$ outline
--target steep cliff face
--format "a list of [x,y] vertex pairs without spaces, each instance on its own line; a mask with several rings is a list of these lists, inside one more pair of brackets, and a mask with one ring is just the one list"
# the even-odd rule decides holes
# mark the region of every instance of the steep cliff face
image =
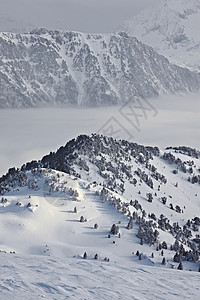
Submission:
[[182,66],[186,66],[199,71],[200,69],[200,37],[199,33],[200,23],[200,0],[178,0],[174,1],[170,0],[155,0],[154,4],[152,4],[137,15],[131,19],[124,22],[118,29],[118,31],[125,31],[130,35],[137,37],[138,39],[152,47],[161,54],[168,58],[171,62]]
[[54,105],[59,104],[86,105],[92,106],[101,105],[110,105],[130,101],[136,98],[145,98],[154,97],[166,93],[180,93],[197,90],[200,85],[199,75],[171,64],[166,58],[160,55],[150,47],[143,44],[135,38],[123,33],[99,35],[86,34],[75,32],[49,31],[45,29],[38,29],[26,34],[0,33],[0,108],[11,108],[30,107],[48,104]]

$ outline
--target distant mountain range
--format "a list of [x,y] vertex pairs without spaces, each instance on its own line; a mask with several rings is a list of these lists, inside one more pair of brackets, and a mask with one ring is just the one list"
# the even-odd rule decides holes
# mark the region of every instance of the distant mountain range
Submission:
[[172,64],[164,57],[158,54],[155,50],[123,32],[114,34],[86,34],[75,32],[54,31],[43,29],[37,29],[25,34],[5,33],[0,33],[0,108],[21,108],[38,106],[48,104],[52,105],[63,104],[93,106],[119,104],[141,98],[145,99],[164,94],[175,94],[196,91],[200,86],[200,76],[196,73]]
[[126,31],[128,34],[136,37],[143,42],[151,46],[161,54],[168,58],[171,62],[182,66],[186,66],[194,70],[200,71],[200,36],[199,32],[200,24],[200,0],[155,0],[154,4],[152,4],[131,19],[124,22],[118,29],[118,31]]

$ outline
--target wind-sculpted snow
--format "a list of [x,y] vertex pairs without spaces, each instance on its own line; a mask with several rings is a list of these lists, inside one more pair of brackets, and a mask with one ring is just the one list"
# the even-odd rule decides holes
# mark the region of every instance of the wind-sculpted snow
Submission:
[[164,94],[178,94],[198,90],[200,86],[200,79],[199,75],[186,69],[170,64],[168,60],[149,47],[124,33],[98,35],[73,32],[54,31],[43,29],[38,29],[26,34],[0,33],[0,108],[19,108],[31,107],[49,104],[51,105],[62,104],[95,106],[100,105],[111,105],[137,99],[144,99]]
[[140,266],[135,262],[128,265],[121,265],[117,263],[110,263],[93,260],[84,260],[80,258],[69,258],[61,259],[53,257],[18,255],[10,256],[6,254],[0,254],[0,266],[2,270],[0,277],[0,297],[3,299],[31,299],[35,300],[42,299],[69,299],[73,300],[82,299],[92,300],[96,299],[100,300],[109,299],[142,300],[146,299],[173,300],[191,299],[195,300],[199,299],[199,273],[179,271],[177,270],[165,270],[156,267]]

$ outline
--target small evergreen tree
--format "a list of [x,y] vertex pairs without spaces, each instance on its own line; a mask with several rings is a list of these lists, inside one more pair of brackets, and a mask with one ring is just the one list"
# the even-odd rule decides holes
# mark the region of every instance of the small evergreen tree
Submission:
[[164,205],[166,204],[167,200],[167,198],[165,197],[161,197],[161,200]]
[[114,224],[113,224],[111,228],[110,232],[115,235],[118,234],[119,234],[119,227]]
[[126,228],[128,229],[132,229],[133,227],[133,217],[130,217],[130,219]]
[[176,253],[173,258],[174,261],[178,263],[181,263],[182,258],[181,254],[176,252]]
[[181,262],[180,262],[177,268],[177,269],[182,270],[183,270],[183,266]]
[[162,247],[163,249],[167,249],[167,244],[164,240],[162,243]]
[[85,220],[83,216],[80,217],[80,222],[84,222]]
[[96,222],[94,225],[94,229],[98,229],[98,224]]
[[138,250],[137,249],[136,256],[140,256],[138,255],[140,254]]
[[98,260],[96,259],[98,259],[98,254],[95,254],[94,259]]
[[148,193],[146,194],[148,202],[152,202],[153,201],[153,197],[152,193]]

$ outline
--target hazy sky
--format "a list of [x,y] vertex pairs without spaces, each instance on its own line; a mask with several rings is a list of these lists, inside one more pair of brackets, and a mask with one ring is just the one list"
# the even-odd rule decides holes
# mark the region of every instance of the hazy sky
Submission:
[[33,27],[44,27],[53,29],[74,30],[86,32],[95,32],[100,33],[112,31],[126,19],[130,18],[146,6],[151,4],[156,0],[0,0],[0,31],[6,31],[22,29],[27,26],[27,22],[35,26]]

